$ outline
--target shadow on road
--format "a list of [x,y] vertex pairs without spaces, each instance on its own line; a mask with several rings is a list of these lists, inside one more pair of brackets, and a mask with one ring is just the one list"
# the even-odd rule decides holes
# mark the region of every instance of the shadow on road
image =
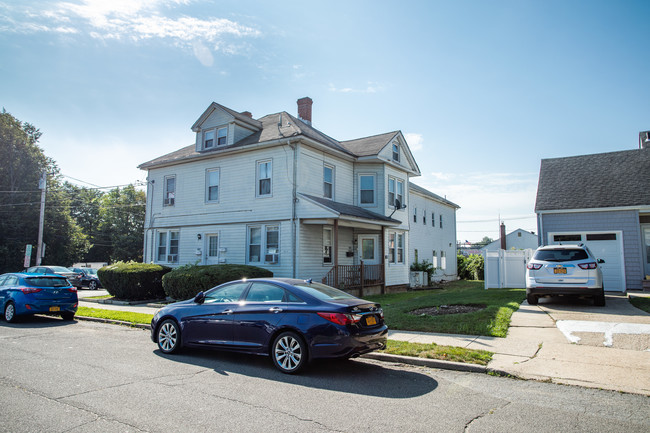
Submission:
[[66,321],[58,316],[36,315],[25,315],[17,317],[17,321],[13,323],[7,323],[4,319],[0,320],[0,327],[23,328],[47,328],[74,325],[77,320]]
[[172,361],[214,370],[217,374],[228,376],[232,374],[242,375],[312,388],[392,399],[411,398],[427,394],[436,389],[438,382],[428,375],[423,373],[393,369],[361,360],[318,360],[311,363],[300,375],[287,375],[276,370],[268,357],[227,352],[222,351],[184,348],[182,353],[175,355],[167,355],[158,350],[153,351],[157,356]]

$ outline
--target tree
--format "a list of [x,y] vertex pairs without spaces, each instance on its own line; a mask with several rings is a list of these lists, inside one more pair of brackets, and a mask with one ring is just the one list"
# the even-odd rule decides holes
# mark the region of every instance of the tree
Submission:
[[36,245],[38,233],[40,206],[39,178],[43,172],[47,173],[48,187],[43,241],[47,244],[45,263],[61,265],[71,264],[85,254],[89,245],[80,229],[69,215],[69,202],[65,194],[61,194],[59,169],[51,158],[47,157],[37,143],[42,133],[37,128],[26,122],[22,123],[4,110],[0,114],[0,200],[0,272],[16,271],[23,268],[24,251],[27,244]]
[[476,248],[481,248],[493,242],[494,240],[491,238],[487,236],[484,236],[482,240],[473,244],[473,247]]
[[107,193],[102,197],[100,213],[101,221],[99,226],[102,234],[106,239],[110,239],[112,247],[109,257],[110,261],[142,261],[143,255],[144,223],[146,199],[145,191],[136,190],[132,184],[121,189],[116,188]]

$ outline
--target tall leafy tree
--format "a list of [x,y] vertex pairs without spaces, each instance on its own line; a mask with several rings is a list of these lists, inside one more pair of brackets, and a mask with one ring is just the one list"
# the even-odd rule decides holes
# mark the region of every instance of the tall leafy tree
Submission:
[[121,189],[116,188],[103,195],[100,213],[101,218],[100,229],[104,236],[111,240],[112,248],[110,255],[110,261],[127,260],[142,261],[143,253],[144,225],[146,195],[144,191],[137,190],[132,184]]

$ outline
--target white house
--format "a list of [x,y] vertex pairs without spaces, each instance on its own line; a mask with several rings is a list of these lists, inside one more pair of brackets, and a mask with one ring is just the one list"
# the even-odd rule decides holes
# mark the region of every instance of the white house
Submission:
[[[447,258],[446,275],[455,276],[455,257],[447,247],[455,243],[455,205],[409,182],[421,173],[402,133],[398,131],[347,141],[338,141],[311,127],[311,98],[303,98],[298,101],[298,118],[283,111],[253,119],[251,113],[235,111],[216,103],[210,105],[191,128],[196,134],[196,143],[142,164],[138,167],[148,171],[148,182],[144,248],[144,261],[168,265],[233,263],[254,265],[269,269],[278,277],[310,278],[348,289],[379,290],[405,288],[409,281],[409,266],[413,259],[413,242],[422,258],[431,259],[433,250]],[[414,206],[420,211],[435,214],[436,225],[411,223]],[[411,235],[411,230],[418,230],[417,241]]]
[[[534,250],[539,247],[538,240],[538,236],[531,232],[522,229],[518,229],[505,235],[505,250],[521,250],[530,249]],[[497,251],[502,248],[501,239],[497,239],[481,248],[481,251]]]

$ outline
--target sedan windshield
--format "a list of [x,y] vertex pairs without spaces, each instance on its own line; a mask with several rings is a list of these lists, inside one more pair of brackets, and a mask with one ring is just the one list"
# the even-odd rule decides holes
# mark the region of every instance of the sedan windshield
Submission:
[[25,278],[25,283],[30,286],[35,287],[66,287],[70,285],[66,278],[46,277],[31,277],[29,278]]
[[52,266],[48,267],[54,272],[59,273],[71,273],[74,272],[70,269],[65,267],[57,266]]
[[347,293],[332,287],[328,286],[324,284],[313,282],[309,283],[307,282],[295,284],[295,286],[301,289],[307,293],[321,300],[330,300],[351,299],[355,299],[355,297]]
[[563,262],[580,260],[584,260],[589,258],[587,252],[582,249],[552,249],[548,250],[538,250],[535,254],[534,259],[536,260],[554,262]]

